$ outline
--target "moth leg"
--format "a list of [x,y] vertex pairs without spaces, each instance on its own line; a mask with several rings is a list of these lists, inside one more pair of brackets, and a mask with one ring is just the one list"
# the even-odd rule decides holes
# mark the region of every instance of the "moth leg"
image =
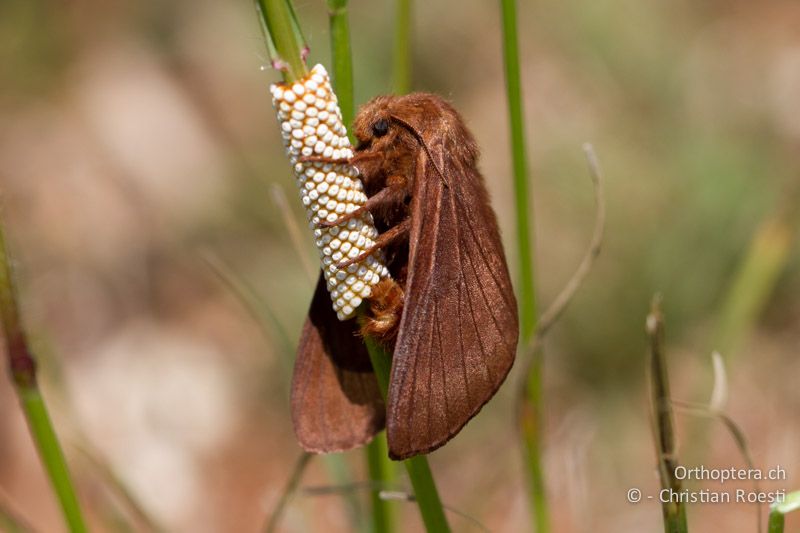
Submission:
[[328,164],[346,164],[356,166],[358,162],[376,158],[380,158],[384,156],[380,153],[370,152],[358,152],[350,158],[334,158],[321,155],[300,156],[297,161],[301,163],[314,162]]
[[373,246],[354,258],[341,262],[336,265],[338,269],[343,269],[355,263],[362,261],[375,252],[387,246],[393,242],[408,235],[411,227],[411,218],[406,219],[378,236]]
[[332,227],[337,226],[352,219],[360,216],[367,211],[371,212],[380,206],[389,205],[402,202],[406,195],[405,184],[405,180],[392,182],[390,178],[389,184],[367,200],[365,204],[350,212],[331,222],[326,221],[322,221],[318,224],[323,227]]
[[316,162],[330,164],[350,164],[351,158],[340,158],[336,159],[320,155],[312,155],[310,156],[302,156],[298,158],[298,162],[303,163],[312,162]]

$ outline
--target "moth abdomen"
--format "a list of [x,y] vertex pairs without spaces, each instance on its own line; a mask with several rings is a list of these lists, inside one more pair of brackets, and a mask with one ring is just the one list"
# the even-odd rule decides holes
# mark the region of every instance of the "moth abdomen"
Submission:
[[367,318],[362,322],[361,329],[362,335],[371,337],[390,347],[394,344],[397,334],[403,307],[404,292],[401,286],[390,277],[376,284],[369,299],[370,312]]

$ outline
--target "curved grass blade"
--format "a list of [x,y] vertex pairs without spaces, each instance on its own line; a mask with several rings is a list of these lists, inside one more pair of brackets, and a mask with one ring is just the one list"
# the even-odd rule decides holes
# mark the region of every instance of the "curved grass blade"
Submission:
[[36,363],[29,348],[26,336],[21,323],[13,278],[2,225],[0,225],[0,311],[10,371],[15,389],[30,431],[46,473],[59,501],[68,529],[73,533],[81,533],[86,531],[85,522],[61,446],[49,415],[47,407],[38,385]]

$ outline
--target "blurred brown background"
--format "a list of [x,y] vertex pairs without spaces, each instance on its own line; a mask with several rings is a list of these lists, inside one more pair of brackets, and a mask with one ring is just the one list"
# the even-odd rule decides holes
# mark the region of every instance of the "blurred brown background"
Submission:
[[[266,90],[277,74],[258,69],[268,61],[251,2],[3,0],[0,4],[0,191],[26,322],[41,362],[43,386],[95,531],[118,531],[121,505],[84,451],[105,461],[151,514],[170,531],[257,531],[274,505],[300,451],[292,434],[287,398],[289,360],[313,287],[272,196],[274,185],[286,191],[295,220],[303,221]],[[647,410],[644,321],[652,292],[664,294],[673,392],[677,398],[706,402],[711,390],[710,354],[733,277],[762,221],[776,219],[783,225],[784,259],[759,317],[727,354],[731,414],[745,432],[757,466],[786,468],[788,480],[762,488],[800,489],[800,397],[796,391],[800,369],[800,274],[795,231],[800,167],[800,4],[795,1],[546,0],[520,3],[520,31],[536,222],[537,280],[544,304],[551,301],[580,259],[592,229],[592,192],[580,145],[592,140],[606,171],[609,223],[603,254],[546,346],[547,473],[556,532],[660,532],[660,509],[653,501],[631,506],[624,497],[631,486],[655,494],[657,482]],[[497,6],[490,2],[418,2],[414,8],[414,87],[444,94],[461,110],[482,146],[482,163],[503,228],[510,260],[515,263],[509,154]],[[514,372],[497,398],[451,443],[430,457],[446,505],[467,513],[494,531],[522,531],[529,525],[512,399],[520,376]],[[61,531],[60,518],[4,370],[0,380],[0,499],[42,531]],[[390,89],[392,2],[351,2],[358,102]],[[284,531],[349,531],[353,516],[340,495],[297,497],[282,521]],[[698,424],[678,416],[683,455],[720,467],[744,465],[731,438],[709,421],[707,441],[685,441]],[[692,531],[755,531],[755,508],[747,505],[694,505],[689,516]],[[296,1],[313,60],[329,64],[325,2]],[[327,462],[314,460],[303,485],[331,484]],[[415,506],[398,502],[404,532],[422,529]],[[219,276],[209,261],[242,284],[250,309]],[[363,454],[345,454],[356,481],[364,478]],[[456,531],[478,531],[473,523],[453,516]],[[302,254],[313,262],[311,238],[303,233]],[[395,488],[410,490],[403,475]]]

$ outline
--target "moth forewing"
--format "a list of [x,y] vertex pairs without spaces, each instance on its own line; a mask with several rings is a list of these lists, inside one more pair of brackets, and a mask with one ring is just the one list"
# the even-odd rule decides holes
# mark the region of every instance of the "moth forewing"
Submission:
[[[410,219],[404,275],[396,263],[389,265],[394,276],[404,285],[405,299],[395,346],[387,409],[387,431],[391,457],[401,459],[436,449],[455,435],[496,392],[513,364],[518,336],[517,308],[495,218],[482,177],[477,168],[477,145],[456,111],[437,95],[414,94],[401,97],[382,97],[366,105],[357,118],[354,129],[364,147],[364,159],[369,152],[382,151],[381,163],[363,172],[369,194],[383,187],[403,188],[402,209],[386,210],[378,221],[385,231]],[[381,126],[388,120],[388,132]]]

